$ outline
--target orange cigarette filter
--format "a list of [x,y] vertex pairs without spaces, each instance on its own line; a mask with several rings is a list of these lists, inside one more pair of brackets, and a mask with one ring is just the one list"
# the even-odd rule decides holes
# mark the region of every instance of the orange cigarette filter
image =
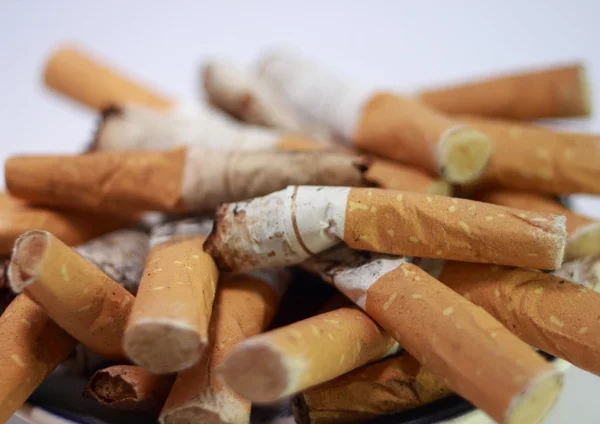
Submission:
[[62,47],[52,54],[46,65],[44,73],[44,81],[47,86],[65,96],[70,98],[83,105],[99,111],[109,107],[129,103],[135,103],[159,109],[165,109],[172,105],[173,101],[136,82],[95,58],[90,54],[72,47]]
[[10,304],[0,318],[0,377],[2,381],[0,385],[0,422],[6,422],[42,382],[60,363],[66,359],[73,350],[77,342],[67,333],[51,320],[46,312],[25,294],[20,294]]
[[587,256],[594,256],[600,254],[600,223],[596,220],[580,215],[568,209],[555,200],[536,193],[513,190],[500,190],[484,191],[476,195],[477,199],[482,201],[519,209],[563,215],[567,218],[566,223],[567,232],[569,236],[565,252],[565,260],[570,260]]
[[521,120],[531,120],[547,118],[562,118],[591,116],[591,91],[587,80],[584,66],[580,64],[544,68],[531,72],[509,74],[488,79],[470,82],[444,88],[424,90],[417,95],[420,100],[431,107],[448,114],[467,114],[498,118]]
[[16,241],[8,271],[11,288],[16,292],[24,292],[39,305],[43,307],[53,320],[75,338],[95,353],[108,358],[124,358],[121,343],[123,332],[134,298],[128,291],[112,280],[81,256],[47,231],[32,230],[24,234]]
[[238,343],[263,331],[269,324],[275,312],[283,288],[287,281],[287,273],[280,271],[271,270],[260,273],[230,276],[220,282],[210,326],[210,345],[199,363],[189,369],[179,373],[174,386],[161,413],[161,423],[166,424],[188,422],[241,424],[249,422],[251,405],[248,399],[236,393],[219,378],[216,370],[223,362],[225,357]]
[[568,361],[581,368],[600,376],[600,320],[600,294],[557,276],[529,269],[504,267],[482,264],[474,264],[459,262],[446,262],[440,277],[442,282],[475,304],[482,307],[528,344]]

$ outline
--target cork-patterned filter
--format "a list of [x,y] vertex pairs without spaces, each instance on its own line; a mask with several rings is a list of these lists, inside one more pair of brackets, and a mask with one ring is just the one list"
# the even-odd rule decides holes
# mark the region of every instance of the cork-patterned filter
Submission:
[[130,293],[51,234],[44,231],[32,230],[21,236],[16,242],[9,268],[9,278],[12,289],[16,292],[24,292],[44,308],[53,320],[92,351],[108,358],[124,358],[121,341],[127,318],[130,312],[134,297]]
[[562,263],[566,238],[565,217],[550,214],[526,211],[462,199],[456,199],[444,196],[428,195],[399,191],[372,189],[351,189],[348,199],[343,239],[350,248],[393,254],[501,264],[546,269],[557,269]]

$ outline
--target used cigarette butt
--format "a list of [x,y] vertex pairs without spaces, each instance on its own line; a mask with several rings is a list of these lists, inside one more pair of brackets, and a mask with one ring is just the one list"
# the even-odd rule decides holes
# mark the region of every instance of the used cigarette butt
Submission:
[[162,109],[172,106],[172,101],[135,81],[121,74],[84,51],[71,47],[63,47],[52,54],[46,65],[44,73],[44,81],[47,86],[60,93],[92,109],[101,110],[108,107],[128,103],[136,103],[155,108]]
[[565,262],[561,267],[561,268],[553,273],[555,275],[568,280],[574,283],[582,285],[597,292],[600,292],[600,258],[597,256],[587,256]]
[[336,424],[365,422],[378,416],[401,412],[418,407],[444,397],[452,393],[442,382],[406,352],[400,356],[394,357],[360,368],[321,385],[307,390],[293,397],[291,405],[295,420],[299,424]]
[[291,52],[280,51],[265,57],[261,65],[260,74],[280,97],[314,122],[321,124],[336,136],[349,141],[356,147],[383,157],[426,169],[452,183],[464,183],[477,180],[486,168],[493,151],[492,141],[483,133],[460,123],[414,100],[391,93],[363,89],[346,82],[318,67],[305,58]]
[[470,114],[498,118],[526,120],[591,116],[591,93],[584,66],[580,64],[548,67],[534,71],[513,73],[442,88],[425,90],[418,93],[418,98],[427,105],[448,114]]
[[306,268],[318,273],[359,305],[423,365],[440,378],[450,388],[476,405],[498,422],[507,423],[540,422],[552,407],[562,387],[562,374],[488,313],[467,300],[428,274],[435,274],[436,261],[421,262],[422,268],[410,262],[409,258],[378,255],[373,256],[348,249],[334,249],[328,252],[305,263]]
[[121,342],[123,332],[134,298],[130,293],[54,236],[46,231],[32,230],[19,237],[16,241],[8,271],[11,288],[18,293],[23,291],[33,300],[45,309],[50,317],[66,331],[95,353],[108,358],[123,358]]
[[439,280],[491,314],[525,342],[555,356],[563,358],[577,366],[600,376],[600,358],[598,354],[600,350],[600,294],[557,276],[540,272],[535,270],[455,262],[447,262],[444,267]]
[[39,385],[71,352],[75,348],[76,342],[72,337],[51,320],[47,313],[39,306],[24,294],[19,294],[0,317],[0,374],[2,382],[0,386],[0,422],[6,422],[12,415],[27,399]]
[[596,255],[600,254],[600,223],[596,220],[583,216],[573,212],[556,201],[552,199],[536,193],[512,190],[495,190],[493,191],[485,191],[478,195],[477,199],[482,201],[520,209],[551,213],[557,215],[564,215],[566,218],[566,228],[569,236],[566,247],[565,254],[565,260],[569,260],[581,257]]
[[115,365],[95,372],[90,379],[84,391],[84,396],[93,398],[103,405],[115,409],[140,413],[157,415],[166,399],[174,381],[176,375],[164,375],[158,376],[153,374],[141,367],[132,365]]
[[237,392],[255,402],[264,403],[273,402],[339,376],[363,365],[399,351],[399,344],[363,312],[351,307],[345,307],[314,316],[251,338],[237,345],[225,360],[219,371],[228,385]]
[[125,220],[109,216],[105,214],[91,213],[82,214],[77,212],[62,210],[49,209],[38,207],[4,193],[0,193],[0,255],[9,255],[18,236],[27,231],[34,229],[48,230],[69,245],[77,245],[109,232],[126,226],[130,223]]
[[558,269],[562,262],[566,240],[565,217],[544,213],[525,211],[474,201],[411,192],[366,188],[291,186],[284,190],[248,201],[223,205],[217,212],[215,226],[204,246],[222,270],[238,271],[295,264],[342,241],[354,249],[393,254],[500,264],[546,269]]
[[210,326],[210,345],[199,363],[187,370],[180,372],[161,413],[161,423],[166,424],[193,423],[248,424],[250,419],[250,400],[236,393],[219,378],[216,370],[223,362],[227,354],[240,342],[261,332],[267,327],[275,312],[282,291],[287,283],[287,275],[284,271],[268,270],[258,274],[229,276],[220,281]]

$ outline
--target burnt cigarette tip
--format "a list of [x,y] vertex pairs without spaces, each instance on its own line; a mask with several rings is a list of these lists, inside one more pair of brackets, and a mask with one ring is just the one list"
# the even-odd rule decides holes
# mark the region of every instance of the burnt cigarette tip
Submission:
[[40,230],[31,230],[21,235],[16,241],[14,246],[10,263],[8,266],[8,278],[11,289],[16,293],[20,293],[28,286],[34,282],[36,277],[39,272],[39,265],[45,252],[48,242],[49,232]]

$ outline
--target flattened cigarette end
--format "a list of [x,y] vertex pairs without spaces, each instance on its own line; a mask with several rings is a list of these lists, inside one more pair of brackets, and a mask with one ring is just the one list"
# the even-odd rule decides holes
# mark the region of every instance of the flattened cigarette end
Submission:
[[539,423],[547,415],[554,405],[561,391],[563,383],[563,374],[557,369],[546,374],[540,378],[532,382],[528,388],[518,396],[514,398],[504,418],[503,423],[509,424],[532,423]]
[[19,293],[34,282],[39,272],[39,265],[42,259],[47,245],[49,232],[40,230],[32,230],[23,234],[16,240],[12,255],[12,259],[8,268],[9,283],[11,288],[15,293]]
[[451,129],[449,132],[439,143],[440,165],[441,166],[440,173],[443,178],[451,183],[462,184],[475,181],[483,174],[491,158],[493,151],[493,144],[491,139],[479,131],[469,128],[461,128]]

